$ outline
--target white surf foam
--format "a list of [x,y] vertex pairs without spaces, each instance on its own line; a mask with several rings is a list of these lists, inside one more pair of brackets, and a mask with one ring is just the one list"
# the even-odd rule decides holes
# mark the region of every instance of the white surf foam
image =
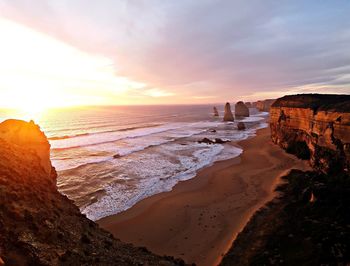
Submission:
[[[193,178],[199,170],[216,162],[236,157],[242,153],[242,149],[233,146],[229,143],[208,145],[196,143],[203,137],[218,138],[236,141],[246,139],[255,135],[257,129],[267,127],[267,123],[258,123],[265,118],[258,116],[250,116],[247,122],[257,122],[254,126],[244,131],[237,131],[237,122],[231,123],[224,123],[220,121],[192,123],[174,123],[145,134],[145,131],[134,134],[133,137],[120,138],[110,143],[100,143],[96,145],[83,147],[88,151],[95,152],[103,150],[111,155],[105,158],[109,160],[108,164],[119,171],[113,177],[114,181],[109,182],[104,188],[105,194],[91,205],[85,206],[80,210],[91,219],[95,220],[121,212],[131,207],[139,201],[152,195],[166,191],[170,191],[179,181]],[[112,155],[117,153],[123,156],[115,160],[111,159]],[[208,129],[215,129],[217,132],[212,132]],[[76,161],[78,165],[85,161]],[[103,159],[102,158],[93,158],[96,160]]]

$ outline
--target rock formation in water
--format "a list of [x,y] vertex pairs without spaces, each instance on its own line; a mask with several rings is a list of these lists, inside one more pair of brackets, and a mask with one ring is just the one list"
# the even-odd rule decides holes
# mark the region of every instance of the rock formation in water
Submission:
[[237,125],[237,129],[240,130],[245,130],[246,128],[244,123],[243,122],[239,122]]
[[225,105],[224,112],[224,116],[223,121],[234,121],[234,118],[231,110],[230,103],[227,102]]
[[182,265],[183,261],[155,255],[143,248],[138,248],[115,239],[112,235],[102,229],[95,223],[82,214],[72,201],[57,191],[56,184],[57,175],[49,159],[49,144],[45,136],[33,122],[26,122],[15,120],[9,120],[0,124],[0,258],[8,265],[146,265]]
[[251,103],[252,102],[245,102],[245,104],[248,108],[252,108],[253,107]]
[[215,138],[215,140],[214,141],[205,137],[205,138],[202,139],[198,141],[198,143],[213,144],[223,144],[227,142],[231,142],[228,140],[223,140],[219,138]]
[[253,103],[253,106],[259,110],[259,111],[264,112],[269,112],[270,110],[271,105],[274,103],[275,99],[268,99],[259,101]]
[[309,159],[312,167],[323,172],[337,172],[350,169],[350,95],[331,95],[306,94],[300,95],[286,96],[276,100],[270,110],[270,119],[271,137],[273,141],[286,150],[304,159]]
[[241,101],[240,101],[235,104],[235,115],[236,119],[238,117],[249,117],[249,110],[247,106]]
[[216,107],[213,107],[213,115],[216,117],[220,116],[219,115],[218,111]]

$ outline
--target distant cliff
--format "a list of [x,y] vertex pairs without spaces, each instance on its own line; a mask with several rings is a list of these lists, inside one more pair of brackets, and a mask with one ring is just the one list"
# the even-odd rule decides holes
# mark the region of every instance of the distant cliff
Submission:
[[326,173],[330,172],[349,171],[350,165],[350,95],[331,95],[309,94],[285,96],[276,100],[271,107],[270,112],[270,119],[271,137],[273,141],[289,152],[295,154],[304,159],[309,159],[312,167]]
[[155,255],[143,248],[138,248],[115,239],[111,234],[99,228],[97,224],[87,219],[69,199],[58,192],[56,186],[57,173],[51,165],[49,157],[49,150],[50,146],[45,136],[33,122],[29,123],[17,120],[9,120],[0,124],[0,260],[4,261],[6,265],[152,265],[182,265],[184,261]]
[[274,103],[275,99],[268,99],[264,100],[260,100],[256,102],[255,102],[251,105],[259,110],[259,111],[264,112],[269,112],[271,105]]

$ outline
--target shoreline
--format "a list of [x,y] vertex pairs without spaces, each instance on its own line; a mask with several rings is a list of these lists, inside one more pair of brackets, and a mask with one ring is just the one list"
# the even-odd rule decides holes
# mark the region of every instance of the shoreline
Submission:
[[170,191],[154,195],[139,202],[131,208],[123,212],[103,218],[97,221],[100,226],[112,233],[115,237],[138,246],[144,246],[153,252],[161,255],[165,254],[183,258],[188,264],[193,262],[199,265],[216,265],[221,261],[222,257],[230,248],[237,235],[245,226],[256,211],[275,196],[274,189],[279,182],[279,178],[293,168],[304,170],[309,168],[307,163],[299,160],[289,154],[270,141],[270,128],[258,129],[256,136],[236,143],[244,150],[241,155],[232,159],[216,162],[211,166],[201,169],[193,179],[181,181]]

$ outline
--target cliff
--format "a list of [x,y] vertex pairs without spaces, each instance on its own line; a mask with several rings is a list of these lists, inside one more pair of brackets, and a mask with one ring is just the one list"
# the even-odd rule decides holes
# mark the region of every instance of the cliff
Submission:
[[350,163],[350,95],[331,95],[305,94],[299,95],[285,96],[275,101],[271,107],[270,112],[270,124],[272,141],[288,151],[295,154],[301,158],[310,160],[311,166],[317,170],[327,173],[332,172],[349,171]]
[[253,106],[257,108],[259,111],[264,112],[269,112],[270,110],[271,105],[274,103],[275,99],[267,99],[265,100],[260,100],[256,102],[253,103]]
[[316,171],[308,171],[292,170],[285,176],[281,177],[282,181],[277,188],[278,196],[256,212],[242,231],[238,235],[231,248],[222,260],[221,265],[350,265],[350,215],[349,211],[350,195],[349,150],[350,124],[350,95],[329,95],[307,94],[301,95],[286,96],[276,100],[271,107],[270,114],[271,139],[289,152],[293,153],[302,158],[308,159]]
[[230,103],[227,102],[225,105],[224,112],[224,116],[223,121],[234,121],[234,119],[231,109]]
[[0,260],[4,261],[6,265],[146,265],[182,265],[184,261],[155,255],[143,248],[138,248],[120,241],[81,214],[78,208],[68,198],[57,191],[56,184],[57,175],[49,159],[49,150],[50,146],[45,136],[36,124],[15,120],[9,120],[0,124]]

